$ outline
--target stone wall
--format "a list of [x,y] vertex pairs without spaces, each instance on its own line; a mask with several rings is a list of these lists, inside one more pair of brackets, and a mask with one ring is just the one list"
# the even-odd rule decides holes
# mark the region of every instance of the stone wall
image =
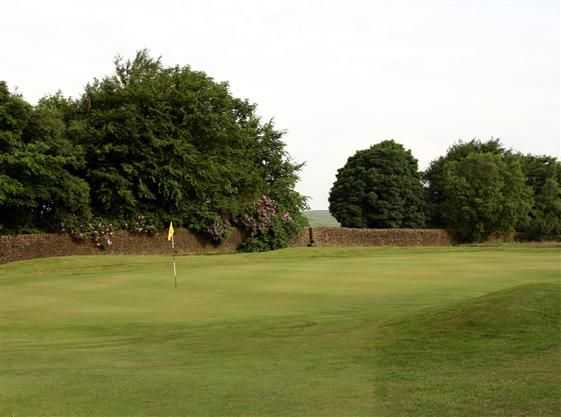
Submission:
[[[123,231],[114,232],[111,246],[107,249],[99,250],[91,240],[77,242],[66,234],[42,234],[7,236],[0,236],[0,264],[15,261],[43,257],[80,255],[117,254],[143,255],[151,254],[172,254],[170,244],[167,240],[167,232],[158,233],[152,236],[131,233]],[[216,245],[184,229],[175,229],[175,248],[178,255],[202,253],[223,253],[235,251],[241,242],[241,234],[236,230],[232,231],[227,240],[220,245]]]
[[[75,241],[67,234],[44,234],[5,236],[0,236],[0,264],[15,261],[43,257],[79,255],[118,254],[143,255],[172,254],[165,231],[151,236],[120,231],[114,233],[111,247],[101,251],[90,241]],[[436,229],[360,229],[319,227],[311,230],[315,246],[339,246],[343,247],[360,246],[442,246],[452,244],[451,236],[444,230]],[[218,246],[184,229],[176,229],[175,240],[176,253],[179,255],[207,253],[223,253],[234,252],[243,238],[238,230],[233,230],[226,241]],[[291,245],[297,247],[307,247],[310,241],[309,229],[305,229]]]
[[[446,230],[440,229],[362,229],[320,227],[312,229],[312,237],[315,246],[339,246],[343,247],[362,246],[444,246],[452,244],[453,240],[451,236]],[[309,230],[305,230],[294,243],[293,246],[307,246],[310,241]]]

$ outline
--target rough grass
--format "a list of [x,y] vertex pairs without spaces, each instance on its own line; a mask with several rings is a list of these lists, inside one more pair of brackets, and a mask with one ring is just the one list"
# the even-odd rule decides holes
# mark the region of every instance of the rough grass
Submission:
[[179,288],[174,289],[168,258],[111,256],[42,259],[0,266],[0,415],[76,415],[133,416],[150,415],[223,416],[561,416],[560,345],[560,248],[528,248],[520,246],[493,248],[405,248],[339,249],[313,248],[293,249],[264,254],[183,257],[178,259]]
[[340,227],[340,225],[334,217],[332,216],[328,210],[310,210],[305,212],[305,215],[307,218],[311,227]]

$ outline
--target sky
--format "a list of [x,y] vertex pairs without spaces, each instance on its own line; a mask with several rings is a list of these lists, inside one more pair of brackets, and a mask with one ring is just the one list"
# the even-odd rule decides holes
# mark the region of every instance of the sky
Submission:
[[90,80],[112,74],[114,56],[132,57],[137,50],[147,48],[167,65],[188,65],[221,81],[229,81],[233,95],[258,103],[258,114],[265,120],[273,118],[277,128],[286,131],[284,139],[293,161],[305,163],[297,190],[308,196],[311,209],[328,209],[328,194],[338,170],[353,153],[386,139],[394,139],[412,151],[422,170],[457,140],[501,138],[505,146],[522,152],[560,156],[560,4],[558,0],[370,0],[306,0],[80,1],[44,1],[16,0],[0,4],[0,78],[34,104],[40,97],[61,90],[64,95],[78,97]]

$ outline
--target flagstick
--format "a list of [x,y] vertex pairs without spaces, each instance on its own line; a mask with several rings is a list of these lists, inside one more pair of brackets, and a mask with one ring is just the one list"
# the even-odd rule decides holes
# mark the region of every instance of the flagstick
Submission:
[[177,288],[177,280],[176,267],[175,254],[174,241],[174,237],[172,234],[172,240],[171,238],[173,254],[172,255],[172,261],[174,277],[174,288]]

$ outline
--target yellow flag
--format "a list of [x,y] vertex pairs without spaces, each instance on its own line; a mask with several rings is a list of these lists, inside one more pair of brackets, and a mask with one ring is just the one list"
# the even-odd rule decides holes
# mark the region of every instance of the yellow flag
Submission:
[[168,233],[168,241],[172,240],[172,239],[174,235],[174,230],[172,222],[170,220],[170,223]]

